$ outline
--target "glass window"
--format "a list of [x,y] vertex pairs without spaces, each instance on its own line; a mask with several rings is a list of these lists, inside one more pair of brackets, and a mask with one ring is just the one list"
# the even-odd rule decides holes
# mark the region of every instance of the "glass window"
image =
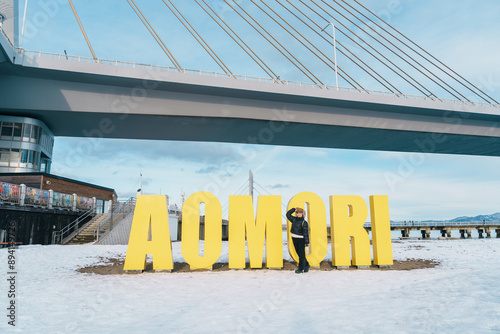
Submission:
[[40,162],[41,152],[36,152],[34,166],[35,169],[40,170]]
[[44,131],[41,127],[38,133],[37,143],[41,145],[42,143],[42,135]]
[[9,149],[1,148],[0,149],[0,166],[8,166],[9,162],[9,157],[10,151]]
[[20,150],[18,149],[12,149],[10,153],[10,167],[18,167],[19,158],[20,154]]
[[40,172],[47,172],[48,174],[49,165],[49,161],[45,159],[42,159],[41,161],[41,165]]
[[13,130],[13,123],[9,122],[3,122],[2,124],[1,135],[2,139],[10,139],[12,138]]
[[30,140],[31,132],[31,125],[29,124],[24,124],[23,139],[21,140],[25,141],[29,141]]
[[36,140],[38,136],[39,127],[34,125],[32,126],[31,139],[30,141],[33,143],[36,143]]
[[13,140],[21,141],[22,131],[22,123],[14,123],[13,128],[13,134],[14,136]]
[[26,168],[28,159],[28,150],[21,150],[20,153],[20,160],[19,167],[24,168]]
[[28,156],[28,165],[27,167],[31,169],[35,168],[34,167],[35,153],[37,152],[30,150]]

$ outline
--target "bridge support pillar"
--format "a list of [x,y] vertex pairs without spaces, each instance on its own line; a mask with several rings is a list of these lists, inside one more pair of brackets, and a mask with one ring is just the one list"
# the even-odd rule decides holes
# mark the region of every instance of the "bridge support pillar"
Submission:
[[444,237],[446,237],[446,231],[447,230],[443,229],[439,232],[441,232],[441,236]]
[[428,228],[424,230],[421,230],[422,238],[423,239],[430,239],[430,235],[431,231],[430,228]]
[[496,230],[496,237],[499,238],[500,238],[500,229],[496,229],[495,232]]
[[406,229],[401,230],[401,233],[402,237],[409,237],[410,233],[410,230],[408,228],[404,228]]
[[467,235],[467,239],[471,239],[472,237],[472,235],[471,228],[467,228],[466,231]]
[[486,238],[491,238],[491,230],[488,226],[488,228],[485,228],[486,236]]
[[483,238],[483,229],[482,228],[478,228],[478,230],[479,238]]
[[465,236],[466,230],[462,229],[459,230],[460,234],[460,238],[462,239],[465,239]]
[[451,228],[447,228],[446,231],[447,237],[451,237]]

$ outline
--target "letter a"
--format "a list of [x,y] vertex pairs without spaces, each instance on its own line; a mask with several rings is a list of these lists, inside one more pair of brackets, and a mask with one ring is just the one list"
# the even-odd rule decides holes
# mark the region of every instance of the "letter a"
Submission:
[[144,270],[146,265],[146,255],[150,253],[153,257],[153,270],[172,270],[173,266],[171,242],[169,229],[168,214],[166,203],[166,197],[161,195],[139,195],[137,198],[127,252],[124,266],[124,270]]

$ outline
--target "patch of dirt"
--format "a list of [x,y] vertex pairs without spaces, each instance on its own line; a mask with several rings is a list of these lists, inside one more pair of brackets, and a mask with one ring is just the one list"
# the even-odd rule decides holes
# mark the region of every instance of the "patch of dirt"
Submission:
[[434,260],[412,259],[406,259],[408,260],[400,261],[394,261],[393,269],[396,270],[411,270],[420,269],[433,268],[439,265],[440,264],[438,261]]
[[[81,268],[76,271],[82,273],[104,275],[141,274],[141,271],[131,271],[127,272],[123,271],[124,259],[110,258],[108,259],[102,259],[107,263],[104,265],[98,265]],[[380,268],[373,265],[366,269],[370,270],[413,270],[418,269],[433,268],[440,264],[438,262],[433,260],[413,259],[409,259],[402,261],[394,261],[392,268]],[[200,271],[211,271],[209,270],[195,270],[191,271],[187,263],[174,263],[173,273]],[[319,270],[324,271],[338,270],[330,264],[332,263],[327,261],[322,261],[319,268],[311,268],[310,271],[315,271]],[[230,271],[229,267],[227,263],[215,263],[213,267],[212,271]],[[284,265],[282,269],[275,269],[280,270],[293,271],[297,268],[294,262],[284,261]],[[144,272],[149,273],[154,273],[152,263],[147,263],[146,268]],[[248,262],[245,270],[268,270],[266,269],[251,269]],[[342,270],[356,270],[355,266]],[[364,269],[356,269],[360,271]]]
[[418,245],[412,245],[407,248],[409,249],[422,249],[426,247],[419,245]]

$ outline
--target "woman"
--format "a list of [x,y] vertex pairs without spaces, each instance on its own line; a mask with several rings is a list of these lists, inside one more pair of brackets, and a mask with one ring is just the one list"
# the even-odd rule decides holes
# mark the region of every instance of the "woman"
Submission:
[[[309,237],[308,224],[305,218],[305,211],[301,208],[297,207],[289,210],[286,215],[288,220],[292,223],[290,234],[291,234],[294,247],[299,257],[298,269],[294,272],[298,274],[305,272],[308,272],[310,267],[308,262],[306,258],[305,249],[309,243]],[[295,216],[291,215],[295,212]]]

